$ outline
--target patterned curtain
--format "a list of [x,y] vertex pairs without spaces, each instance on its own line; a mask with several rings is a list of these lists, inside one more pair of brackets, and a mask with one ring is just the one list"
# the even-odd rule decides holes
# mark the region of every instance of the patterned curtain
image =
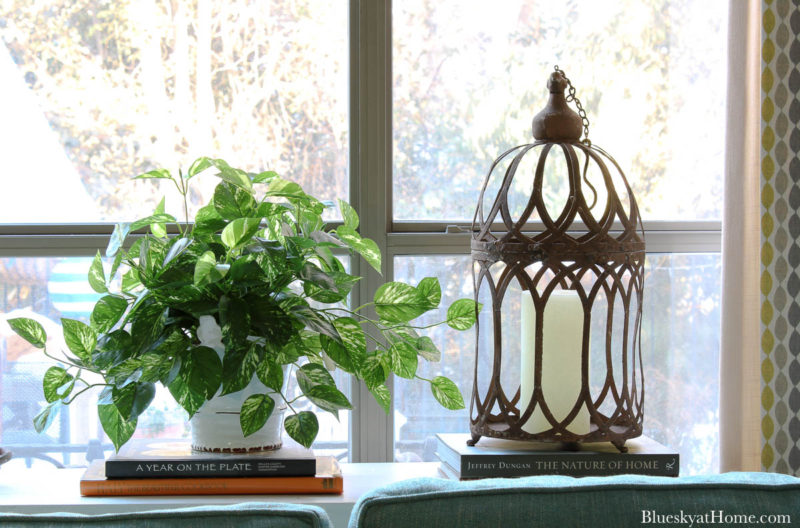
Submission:
[[800,475],[800,215],[800,70],[800,3],[790,0],[762,0],[761,141],[761,296],[762,454],[763,470]]

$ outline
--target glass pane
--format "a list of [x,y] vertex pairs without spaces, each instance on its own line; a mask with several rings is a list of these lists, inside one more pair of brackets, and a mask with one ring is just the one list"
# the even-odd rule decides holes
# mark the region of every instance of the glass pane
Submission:
[[[318,1],[308,5],[287,0],[212,0],[205,2],[62,0],[3,0],[0,27],[0,116],[0,156],[3,160],[0,223],[101,222],[138,218],[149,214],[164,194],[168,211],[183,219],[180,197],[170,185],[130,179],[135,175],[155,168],[184,169],[199,155],[225,158],[233,166],[255,171],[272,170],[299,183],[322,201],[348,197],[348,16],[348,3],[336,0]],[[209,198],[215,179],[195,184],[194,202]]]
[[[546,81],[556,63],[567,72],[591,121],[589,138],[616,158],[631,183],[645,220],[720,219],[725,121],[727,3],[702,0],[671,0],[598,2],[594,0],[580,0],[568,3],[521,0],[489,3],[479,0],[409,0],[393,3],[393,35],[394,219],[471,221],[481,186],[494,158],[514,146],[531,142],[531,119],[547,103]],[[511,195],[526,193],[524,184],[511,189]]]
[[[85,465],[88,451],[108,455],[114,448],[102,431],[96,411],[97,393],[84,394],[63,409],[51,427],[42,434],[35,433],[32,419],[46,404],[41,383],[44,372],[55,363],[15,334],[6,323],[7,318],[32,317],[41,323],[48,335],[48,350],[66,349],[61,336],[60,317],[67,317],[88,322],[93,304],[100,296],[94,293],[86,279],[92,258],[66,258],[0,258],[0,394],[2,417],[0,424],[0,445],[14,452],[14,459],[8,463],[20,467],[32,464]],[[174,400],[168,390],[158,384],[156,399],[139,419],[135,437],[181,439],[190,439],[190,433],[186,413]],[[338,421],[329,413],[317,411],[320,428],[314,447],[319,453],[335,455],[345,462],[349,455],[349,411],[340,412]],[[350,378],[335,372],[336,386],[350,398]],[[294,404],[296,410],[317,410],[309,404],[298,402]],[[288,391],[297,391],[293,382]],[[349,259],[342,259],[347,267]]]
[[[645,369],[644,434],[681,452],[681,475],[714,472],[718,470],[718,380],[721,260],[719,254],[649,254],[646,261],[642,335],[643,362]],[[435,432],[469,432],[468,409],[456,412],[441,408],[424,385],[395,377],[395,458],[399,461],[435,461]],[[414,283],[426,276],[437,276],[443,286],[443,306],[463,296],[472,296],[471,258],[467,256],[405,256],[394,258],[395,279]],[[473,387],[475,348],[473,331],[461,332],[437,328],[430,334],[443,353],[441,364],[420,363],[419,375],[427,377],[443,374],[456,381],[467,403]],[[481,316],[481,329],[489,326],[485,309]],[[419,320],[423,325],[436,319],[431,317]]]

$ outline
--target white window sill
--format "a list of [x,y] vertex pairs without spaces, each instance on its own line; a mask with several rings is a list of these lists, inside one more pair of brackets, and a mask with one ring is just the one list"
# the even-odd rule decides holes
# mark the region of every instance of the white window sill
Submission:
[[79,491],[79,480],[85,469],[14,469],[8,468],[0,469],[0,511],[11,513],[38,513],[69,512],[87,514],[113,513],[187,507],[214,504],[227,504],[245,502],[282,502],[312,504],[324,508],[335,526],[346,526],[354,503],[365,493],[375,488],[395,482],[417,477],[438,477],[437,463],[346,463],[341,465],[345,484],[343,495],[244,495],[81,497]]

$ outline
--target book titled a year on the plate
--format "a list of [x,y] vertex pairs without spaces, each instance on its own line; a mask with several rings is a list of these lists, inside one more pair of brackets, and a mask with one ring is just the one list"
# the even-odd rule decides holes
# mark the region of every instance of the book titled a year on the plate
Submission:
[[676,477],[679,473],[679,454],[648,437],[643,436],[626,441],[628,453],[621,453],[611,443],[593,443],[579,444],[577,451],[563,451],[558,443],[524,442],[483,437],[475,446],[467,446],[468,434],[437,434],[436,453],[443,464],[440,470],[451,478],[464,479],[502,477],[516,477],[542,475],[564,475],[578,477],[629,474]]
[[119,478],[180,478],[235,477],[314,476],[317,472],[317,460],[312,450],[296,445],[286,445],[278,450],[243,453],[205,453],[193,451],[187,441],[170,441],[147,439],[134,439],[127,443],[120,451],[105,461],[105,477],[110,479]]
[[82,496],[125,496],[170,495],[277,494],[341,494],[343,490],[343,479],[340,467],[336,459],[331,456],[319,456],[318,461],[318,471],[316,475],[308,476],[228,477],[222,476],[214,478],[106,478],[103,460],[92,461],[80,481],[80,492]]

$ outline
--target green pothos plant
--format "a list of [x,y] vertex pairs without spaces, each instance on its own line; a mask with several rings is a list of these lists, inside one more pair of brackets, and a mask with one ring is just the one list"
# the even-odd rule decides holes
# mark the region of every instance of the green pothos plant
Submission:
[[[415,286],[400,282],[387,282],[377,289],[372,303],[352,309],[345,304],[349,293],[360,277],[349,274],[336,254],[359,255],[380,273],[381,255],[375,242],[358,234],[359,218],[351,205],[338,201],[343,223],[332,230],[322,219],[324,204],[274,172],[251,173],[232,167],[222,160],[203,157],[176,176],[161,168],[136,177],[172,180],[183,198],[185,225],[166,213],[163,198],[153,214],[134,222],[116,224],[105,253],[111,269],[107,275],[99,251],[87,274],[90,286],[103,296],[95,304],[88,325],[78,320],[61,318],[66,348],[58,357],[46,349],[47,336],[40,323],[24,317],[8,321],[15,332],[60,364],[49,368],[42,379],[47,406],[33,419],[36,430],[42,433],[51,423],[61,407],[92,387],[102,386],[97,405],[101,424],[117,450],[136,430],[138,416],[148,408],[160,382],[191,417],[210,398],[243,390],[255,376],[274,392],[251,395],[241,407],[240,424],[245,437],[262,428],[281,398],[290,410],[283,424],[288,435],[303,445],[310,446],[318,433],[318,418],[310,411],[296,411],[284,388],[284,365],[290,365],[302,395],[322,410],[336,414],[353,406],[337,387],[328,369],[334,366],[362,380],[379,404],[389,412],[390,394],[385,384],[390,373],[428,383],[437,402],[451,410],[465,407],[457,386],[444,375],[426,379],[417,374],[419,360],[439,361],[441,354],[432,340],[416,331],[436,325],[417,326],[412,321],[440,305],[441,289],[437,278],[425,277]],[[193,224],[188,221],[188,192],[191,179],[207,169],[214,170],[220,180],[209,203],[198,210]],[[480,308],[472,299],[460,299],[448,307],[445,323],[456,330],[470,329]],[[224,357],[199,342],[198,327],[202,316],[212,316],[221,329]],[[129,233],[144,231],[132,244],[126,244]],[[364,314],[372,307],[377,318]]]

